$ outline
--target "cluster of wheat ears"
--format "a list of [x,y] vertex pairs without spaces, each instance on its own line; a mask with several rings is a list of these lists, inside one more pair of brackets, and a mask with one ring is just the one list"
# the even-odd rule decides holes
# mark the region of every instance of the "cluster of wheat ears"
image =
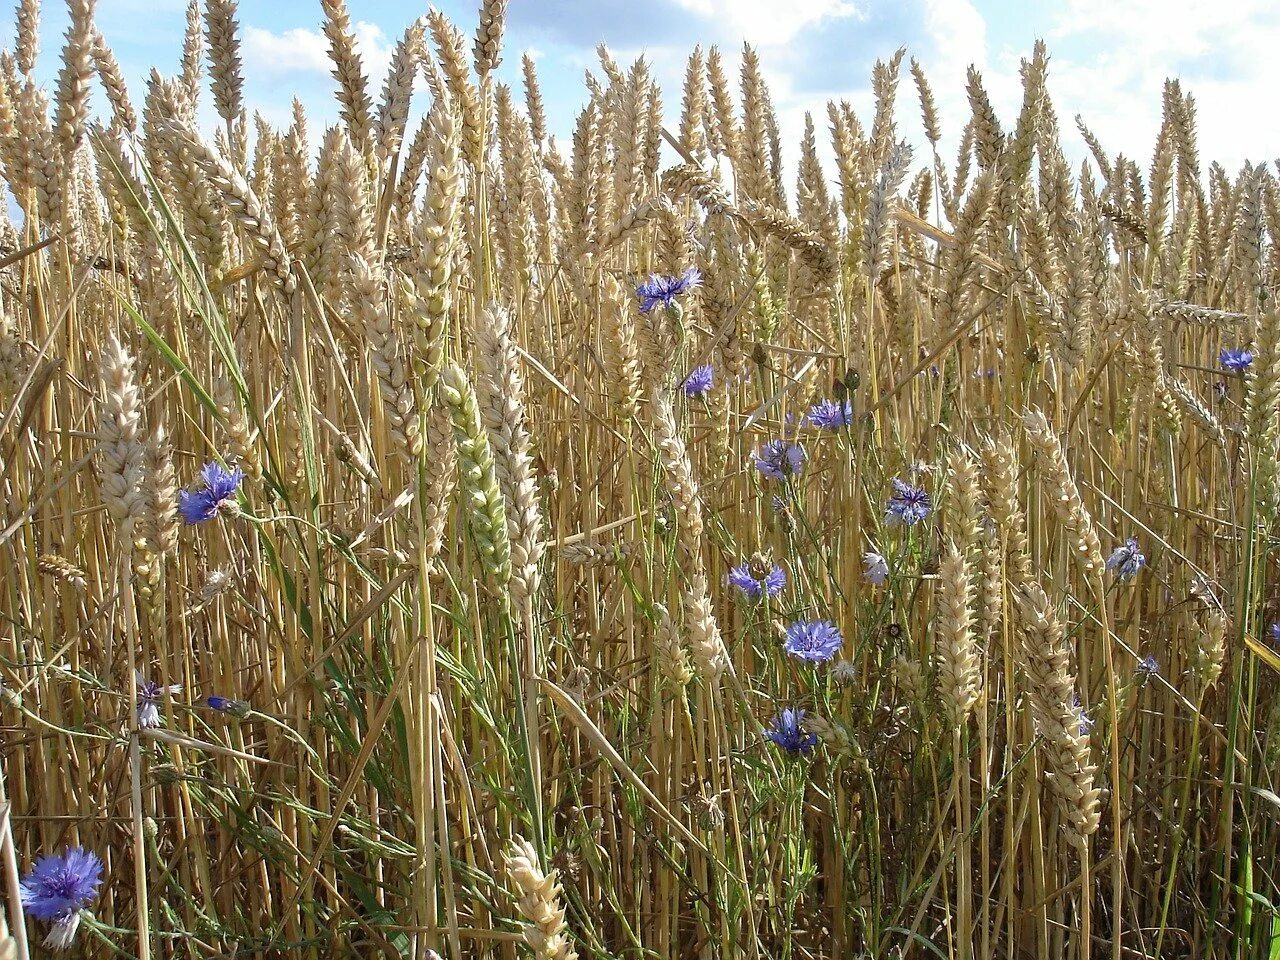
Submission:
[[[39,0],[19,0],[14,48],[0,52],[0,168],[23,216],[0,226],[0,884],[0,957],[36,954],[43,928],[18,881],[38,857],[78,845],[102,860],[102,884],[55,921],[55,934],[93,956],[744,958],[1265,956],[1277,919],[1279,700],[1273,668],[1280,427],[1280,181],[1274,168],[1201,166],[1194,99],[1170,80],[1150,164],[1111,154],[1076,120],[1091,155],[1077,169],[1064,152],[1043,45],[1022,64],[1022,108],[1006,130],[975,70],[955,164],[941,157],[938,112],[923,69],[900,52],[874,66],[874,116],[833,101],[786,153],[756,52],[743,48],[737,83],[721,51],[693,49],[678,109],[665,107],[646,61],[621,66],[602,45],[568,144],[551,137],[532,59],[512,87],[499,81],[506,0],[484,0],[474,41],[434,10],[403,32],[380,93],[362,66],[344,0],[320,0],[342,122],[318,132],[297,106],[287,131],[247,114],[235,0],[191,0],[179,76],[152,72],[136,108],[88,0],[73,0],[55,89],[36,84]],[[920,107],[924,148],[896,125]],[[206,78],[218,124],[197,124]],[[838,170],[819,164],[820,123]]]

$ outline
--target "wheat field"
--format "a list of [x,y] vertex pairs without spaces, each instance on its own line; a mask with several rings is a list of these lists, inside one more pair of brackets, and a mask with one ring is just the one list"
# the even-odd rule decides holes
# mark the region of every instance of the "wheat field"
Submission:
[[[1068,161],[1047,49],[1028,50],[1018,116],[998,118],[974,69],[958,157],[942,156],[939,112],[923,68],[900,49],[875,65],[871,116],[842,101],[815,106],[799,143],[784,143],[757,52],[693,48],[682,91],[661,91],[644,59],[622,65],[601,45],[566,143],[552,138],[532,58],[514,89],[497,81],[507,0],[483,0],[473,34],[433,10],[404,30],[385,79],[366,75],[344,0],[320,0],[341,123],[315,130],[299,105],[288,129],[274,129],[244,101],[236,0],[190,0],[180,73],[129,91],[89,0],[73,0],[63,49],[38,52],[39,0],[19,0],[13,49],[0,51],[0,170],[21,214],[0,228],[0,958],[68,949],[89,957],[712,958],[1271,958],[1280,955],[1277,823],[1280,441],[1280,178],[1267,164],[1232,172],[1201,158],[1193,94],[1169,80],[1150,157],[1114,156],[1075,118],[1090,155]],[[38,57],[58,57],[53,90],[35,82]]]

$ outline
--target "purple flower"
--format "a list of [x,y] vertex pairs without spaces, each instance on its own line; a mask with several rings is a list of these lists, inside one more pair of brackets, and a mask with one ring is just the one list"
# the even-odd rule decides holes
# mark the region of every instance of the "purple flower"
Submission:
[[249,712],[249,704],[244,701],[225,697],[220,695],[211,695],[205,699],[204,704],[209,708],[219,712],[242,716]]
[[815,664],[829,661],[840,649],[844,640],[839,630],[831,621],[817,621],[797,620],[787,627],[785,632],[784,649],[792,656],[800,660]]
[[1254,353],[1246,348],[1223,348],[1219,355],[1219,363],[1225,369],[1234,373],[1242,373],[1250,367],[1254,360]]
[[235,498],[239,485],[246,475],[238,467],[228,471],[215,462],[207,462],[201,472],[204,486],[196,491],[180,490],[178,508],[186,524],[193,525],[213,520],[220,511],[234,516],[238,509]]
[[714,367],[709,364],[698,367],[691,372],[685,380],[682,387],[686,397],[693,398],[703,396],[712,389],[714,382]]
[[727,577],[728,582],[735,587],[747,598],[757,601],[762,595],[772,598],[782,591],[786,585],[786,574],[783,568],[776,564],[769,564],[764,558],[757,555],[750,560],[733,567]]
[[1116,548],[1105,562],[1105,568],[1116,572],[1118,578],[1122,580],[1132,579],[1146,563],[1146,558],[1139,550],[1139,545],[1136,538],[1128,538],[1124,544]]
[[887,504],[886,519],[891,523],[901,523],[911,526],[924,519],[930,514],[932,507],[930,495],[925,491],[895,477],[893,481],[894,492]]
[[785,708],[777,714],[770,729],[765,732],[767,737],[789,754],[809,754],[817,742],[817,736],[811,733],[806,734],[802,725],[807,711],[801,708]]
[[69,847],[63,854],[41,857],[20,884],[21,901],[26,912],[32,916],[53,923],[43,944],[53,951],[69,948],[74,940],[80,920],[80,911],[97,897],[103,865],[98,855],[78,847]]
[[138,698],[137,713],[138,726],[142,728],[157,728],[163,725],[163,719],[160,715],[158,705],[162,696],[166,694],[175,694],[181,692],[181,684],[161,685],[144,678],[141,672],[134,672]]
[[876,551],[866,551],[863,556],[863,563],[864,567],[863,576],[866,581],[876,586],[883,586],[889,577],[889,569],[886,558]]
[[676,307],[676,298],[701,284],[702,279],[699,270],[695,267],[690,267],[680,277],[651,274],[648,280],[637,286],[637,295],[640,301],[640,310],[646,314],[659,305],[669,308]]
[[766,443],[755,452],[754,459],[755,468],[764,476],[776,480],[783,480],[802,471],[806,456],[802,446],[779,438]]
[[1078,693],[1073,692],[1071,704],[1071,709],[1076,715],[1078,723],[1078,734],[1082,737],[1088,735],[1095,725],[1095,721],[1089,717],[1080,700]]
[[842,402],[831,400],[823,400],[812,407],[806,417],[807,422],[820,429],[834,431],[851,424],[853,420],[852,400],[846,399]]

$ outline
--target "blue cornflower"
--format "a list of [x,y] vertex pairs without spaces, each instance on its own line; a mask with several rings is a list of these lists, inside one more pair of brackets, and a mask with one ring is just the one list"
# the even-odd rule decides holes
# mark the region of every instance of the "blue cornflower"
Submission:
[[52,924],[44,942],[45,947],[55,951],[66,949],[73,943],[80,921],[80,911],[97,897],[103,865],[98,855],[79,847],[70,847],[61,854],[41,857],[20,884],[21,901],[26,913]]
[[157,728],[163,725],[163,719],[160,715],[158,705],[162,696],[166,694],[176,694],[181,692],[181,684],[161,685],[144,678],[140,671],[135,671],[135,678],[138,700],[137,709],[138,727],[143,728]]
[[931,513],[932,503],[929,493],[922,489],[895,478],[893,482],[894,492],[887,504],[886,519],[891,523],[900,523],[912,525],[926,518]]
[[1242,373],[1250,367],[1254,360],[1254,353],[1247,348],[1223,348],[1219,355],[1219,363],[1225,369],[1234,373]]
[[676,298],[701,284],[702,278],[699,270],[695,267],[690,267],[680,277],[651,274],[648,280],[638,285],[637,294],[640,301],[640,310],[646,314],[659,305],[668,308],[676,307]]
[[1124,544],[1116,548],[1105,562],[1105,568],[1116,572],[1118,578],[1122,580],[1132,579],[1146,563],[1146,558],[1139,550],[1139,545],[1136,538],[1128,538]]
[[712,389],[714,382],[714,367],[709,364],[698,367],[691,372],[685,380],[682,387],[686,397],[693,398],[703,396]]
[[209,708],[219,712],[242,716],[248,713],[250,708],[247,702],[218,695],[209,695],[203,703]]
[[831,621],[819,621],[797,620],[785,629],[784,649],[792,656],[798,659],[815,664],[828,661],[838,652],[844,641],[839,630]]
[[806,458],[803,448],[798,444],[780,439],[776,439],[766,443],[755,452],[754,459],[756,469],[766,477],[777,480],[783,480],[787,477],[801,472]]
[[1077,717],[1078,725],[1078,734],[1082,737],[1087,735],[1094,727],[1095,721],[1089,717],[1080,700],[1078,693],[1073,692],[1070,707]]
[[878,552],[868,551],[863,554],[863,563],[864,567],[863,576],[866,581],[876,586],[883,586],[889,577],[889,569],[886,558]]
[[728,582],[739,590],[745,597],[755,600],[762,596],[774,597],[784,589],[786,584],[786,574],[783,568],[776,564],[769,564],[761,557],[757,556],[732,568],[727,577]]
[[809,754],[818,741],[816,735],[805,732],[802,726],[806,713],[804,709],[787,707],[777,714],[770,729],[766,730],[766,736],[789,754]]
[[208,462],[201,471],[204,487],[195,491],[180,490],[178,508],[185,522],[191,526],[212,520],[221,512],[235,516],[239,509],[235,499],[238,487],[245,475],[238,467],[228,471],[216,462]]
[[812,407],[806,417],[807,422],[820,429],[829,430],[837,430],[851,424],[853,420],[853,408],[851,399],[846,399],[842,402],[831,400],[823,400]]

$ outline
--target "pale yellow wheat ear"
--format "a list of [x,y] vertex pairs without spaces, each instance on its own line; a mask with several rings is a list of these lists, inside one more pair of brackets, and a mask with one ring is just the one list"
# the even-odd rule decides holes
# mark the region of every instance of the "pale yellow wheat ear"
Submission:
[[449,411],[442,406],[434,406],[427,412],[424,448],[428,463],[426,489],[423,499],[423,520],[421,554],[424,562],[436,570],[436,560],[442,550],[454,494],[458,483],[458,456],[453,437]]
[[97,438],[99,445],[101,496],[110,516],[119,524],[132,524],[144,516],[147,504],[143,488],[145,472],[145,451],[141,433],[141,398],[135,381],[133,358],[115,335],[110,334],[103,347],[100,367],[101,395]]
[[201,8],[201,0],[188,0],[186,11],[186,24],[181,61],[181,83],[186,95],[189,109],[194,113],[199,103],[200,89],[204,52],[204,39]]
[[983,480],[989,511],[995,523],[1008,560],[1006,568],[1007,575],[1014,586],[1031,581],[1031,561],[1025,510],[1022,505],[1019,484],[1021,468],[1017,450],[1008,436],[998,438],[984,437],[982,443]]
[[1060,441],[1042,411],[1033,409],[1023,416],[1023,422],[1027,437],[1039,457],[1041,474],[1047,486],[1051,505],[1073,542],[1073,551],[1088,576],[1095,578],[1101,577],[1104,563],[1099,540],[1091,516],[1085,507],[1073,477]]
[[418,216],[414,232],[418,251],[411,274],[411,280],[402,287],[410,306],[416,350],[417,372],[424,390],[430,388],[441,366],[450,307],[453,297],[453,262],[461,230],[460,213],[462,182],[460,166],[460,136],[451,98],[442,90],[433,104],[429,115],[430,135],[426,163],[431,189]]
[[120,66],[102,34],[95,29],[92,33],[91,52],[96,69],[111,107],[114,120],[116,125],[130,134],[137,133],[138,119],[129,97],[128,92]]
[[298,286],[291,267],[291,259],[269,209],[258,198],[244,178],[223,155],[210,148],[192,132],[180,124],[169,122],[163,128],[166,134],[180,143],[207,177],[256,249],[266,271],[286,295]]
[[34,72],[39,46],[40,0],[19,0],[16,13],[17,25],[17,32],[15,48],[17,68],[25,75],[30,75]]
[[483,160],[485,129],[487,122],[478,89],[472,81],[467,65],[465,51],[465,40],[461,32],[438,10],[431,8],[426,18],[435,44],[440,66],[460,120],[463,157],[473,169],[479,169]]
[[707,115],[706,127],[712,152],[717,156],[733,157],[736,153],[739,133],[729,89],[729,84],[719,49],[712,45],[707,54],[707,74],[711,108]]
[[520,357],[512,333],[512,319],[508,310],[491,302],[481,313],[476,324],[476,359],[479,371],[476,393],[481,416],[493,448],[497,478],[505,500],[512,559],[511,593],[518,608],[531,607],[540,582],[540,565],[544,549],[544,525],[538,497]]
[[1023,640],[1022,648],[1029,700],[1045,759],[1045,774],[1052,791],[1060,801],[1060,808],[1067,825],[1069,842],[1082,849],[1100,824],[1101,790],[1095,784],[1097,769],[1091,760],[1089,724],[1076,692],[1076,681],[1062,623],[1043,590],[1034,583],[1023,585],[1017,596]]
[[963,726],[979,696],[981,680],[981,659],[973,631],[973,587],[964,552],[953,544],[944,553],[939,571],[940,587],[934,644],[938,673],[938,687],[950,719],[956,726]]
[[694,676],[686,646],[682,641],[679,629],[665,605],[655,603],[654,610],[658,618],[653,643],[653,651],[658,667],[666,681],[678,689],[687,686]]
[[564,908],[561,901],[562,889],[555,870],[544,871],[534,845],[517,836],[503,853],[503,860],[511,891],[520,914],[526,921],[522,930],[522,938],[538,960],[575,960],[577,955],[565,921]]
[[41,554],[37,560],[37,569],[43,574],[73,587],[78,590],[84,590],[87,586],[87,577],[85,571],[80,567],[66,558],[57,554]]
[[379,161],[384,167],[400,149],[408,119],[414,82],[425,53],[425,22],[419,19],[409,26],[396,46],[384,85],[375,126],[376,149]]
[[937,108],[932,89],[928,82],[921,65],[913,56],[910,62],[911,73],[916,84],[920,102],[923,124],[926,137],[936,152],[941,135]]
[[179,526],[177,506],[178,496],[178,483],[172,460],[172,449],[164,425],[157,425],[145,447],[143,492],[145,499],[145,521],[143,525],[144,542],[147,550],[157,556],[165,556],[177,547]]
[[214,104],[219,116],[228,124],[238,121],[243,107],[243,80],[241,72],[240,41],[238,36],[237,7],[236,0],[207,0],[205,22],[210,74]]
[[409,379],[406,355],[408,344],[399,341],[388,308],[385,271],[359,254],[351,254],[348,263],[351,286],[351,305],[367,345],[367,354],[376,379],[385,417],[398,454],[411,462],[416,462],[423,449],[421,418]]
[[677,425],[671,401],[664,391],[656,388],[651,397],[650,408],[658,460],[663,469],[665,486],[676,508],[679,519],[678,541],[682,549],[682,561],[687,570],[699,571],[703,565],[702,552],[703,520],[698,486],[694,478],[686,446]]
[[441,372],[439,378],[440,396],[449,411],[458,453],[459,486],[483,566],[502,588],[508,587],[512,575],[512,546],[507,523],[507,509],[499,484],[492,446],[483,422],[472,383],[460,366],[449,364]]
[[372,129],[372,103],[363,66],[355,47],[355,38],[345,0],[320,0],[325,17],[323,28],[324,33],[329,42],[329,54],[334,66],[333,74],[338,84],[338,99],[347,134],[356,150],[362,153],[369,148]]
[[502,62],[501,47],[507,12],[508,0],[482,0],[474,44],[474,54],[476,73],[483,77],[499,66]]

